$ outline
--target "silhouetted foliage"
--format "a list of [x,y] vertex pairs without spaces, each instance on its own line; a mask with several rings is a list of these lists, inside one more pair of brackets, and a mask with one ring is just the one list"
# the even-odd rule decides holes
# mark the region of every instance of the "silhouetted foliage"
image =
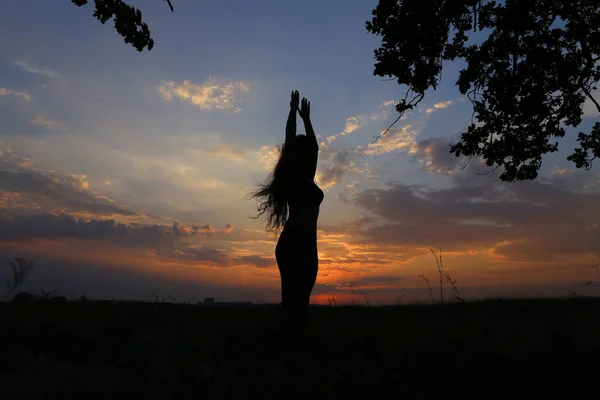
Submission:
[[[366,26],[368,31],[383,38],[381,47],[375,51],[374,75],[395,78],[397,82],[408,86],[405,97],[395,106],[400,116],[407,110],[411,110],[422,100],[427,89],[437,87],[442,71],[442,62],[463,59],[467,64],[456,83],[462,95],[467,95],[473,106],[473,119],[458,143],[451,146],[449,151],[457,156],[482,157],[488,166],[504,167],[500,179],[504,181],[530,180],[537,177],[544,154],[557,151],[559,144],[551,139],[565,136],[565,126],[576,127],[581,123],[585,99],[590,99],[600,112],[600,105],[592,95],[600,78],[600,2],[596,0],[509,0],[505,1],[483,0],[380,0]],[[567,158],[579,168],[590,168],[593,160],[600,155],[600,122],[589,133],[581,132],[578,136],[580,147]],[[485,31],[477,35],[488,36],[480,43],[474,43],[468,35],[470,31]]]
[[[149,51],[154,47],[154,40],[151,38],[150,31],[146,23],[142,21],[142,14],[140,10],[128,5],[121,0],[94,0],[95,8],[93,16],[95,17],[103,24],[114,17],[114,26],[116,30],[124,39],[125,43],[132,44],[140,53],[145,47]],[[80,7],[88,4],[88,0],[71,0],[72,3]],[[166,0],[173,13],[174,9],[170,0]]]
[[26,292],[23,291],[16,294],[15,295],[12,300],[13,303],[20,304],[30,303],[34,301],[35,301],[35,297],[33,294]]

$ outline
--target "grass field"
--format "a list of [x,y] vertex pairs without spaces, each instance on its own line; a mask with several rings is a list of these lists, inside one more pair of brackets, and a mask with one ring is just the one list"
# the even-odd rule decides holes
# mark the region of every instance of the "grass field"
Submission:
[[3,399],[95,399],[118,398],[141,399],[274,399],[301,398],[334,399],[362,398],[491,398],[520,397],[582,398],[582,392],[597,397],[600,366],[600,298],[567,298],[536,300],[498,300],[446,305],[409,305],[394,307],[322,307],[311,309],[305,350],[294,355],[284,355],[279,351],[277,336],[278,307],[244,307],[194,306],[149,303],[133,304],[85,301],[77,302],[37,301],[20,304],[0,303],[1,342],[0,363],[0,391]]

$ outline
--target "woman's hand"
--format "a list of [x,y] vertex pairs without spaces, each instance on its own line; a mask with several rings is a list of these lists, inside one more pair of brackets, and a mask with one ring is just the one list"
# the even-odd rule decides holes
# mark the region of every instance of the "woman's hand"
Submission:
[[310,118],[310,102],[305,98],[303,98],[302,101],[301,105],[301,109],[299,109],[299,113],[302,119],[305,120],[309,120]]
[[293,90],[291,94],[290,109],[293,110],[294,112],[298,109],[299,103],[299,93],[296,89],[294,92]]

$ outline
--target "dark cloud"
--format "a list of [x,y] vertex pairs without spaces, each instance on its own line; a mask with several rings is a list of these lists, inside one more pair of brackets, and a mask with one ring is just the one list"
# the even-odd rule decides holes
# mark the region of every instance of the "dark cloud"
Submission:
[[369,258],[361,258],[355,257],[343,258],[337,257],[334,259],[329,259],[323,258],[319,260],[319,263],[324,265],[335,264],[355,264],[376,265],[384,265],[392,262],[389,260],[384,260]]
[[233,261],[236,263],[252,265],[259,268],[266,268],[271,267],[276,265],[275,258],[269,257],[264,257],[257,255],[252,255],[248,256],[242,256],[234,259]]
[[418,159],[425,159],[426,163],[425,167],[428,171],[445,174],[450,174],[458,167],[464,165],[464,159],[457,157],[449,152],[451,143],[450,138],[430,138],[416,141],[413,147],[414,156]]
[[480,169],[481,165],[477,164],[461,173],[453,174],[453,187],[441,189],[431,189],[394,182],[389,184],[387,189],[375,189],[360,191],[354,198],[354,204],[375,218],[355,222],[354,228],[362,237],[361,242],[408,246],[435,247],[441,245],[448,249],[467,249],[473,246],[492,246],[503,243],[496,252],[509,258],[535,261],[563,256],[598,252],[600,240],[600,192],[582,190],[582,185],[573,183],[586,181],[581,176],[587,172],[579,170],[570,180],[560,176],[527,182],[509,183],[500,182],[496,176],[481,176],[474,173],[474,168]]
[[232,257],[223,251],[216,249],[196,245],[188,246],[183,245],[177,247],[177,249],[171,253],[157,253],[158,255],[171,256],[174,254],[180,258],[192,260],[205,263],[210,263],[214,266],[223,267],[231,267],[244,265],[248,265],[260,268],[268,268],[276,265],[275,259],[271,257],[265,257],[257,255],[253,255],[236,257]]
[[211,236],[217,230],[209,224],[201,225],[184,226],[179,221],[175,221],[169,231],[173,233],[175,236],[180,237],[195,236],[199,235],[206,236]]
[[210,224],[207,224],[198,226],[194,225],[192,229],[196,232],[207,235],[211,235],[216,232],[216,228],[212,227]]
[[86,220],[66,214],[41,214],[8,216],[6,212],[0,209],[0,241],[13,241],[40,238],[72,238],[86,240],[106,240],[121,244],[134,245],[161,246],[170,241],[180,238],[205,235],[206,231],[198,227],[188,228],[175,221],[172,225],[147,225],[136,223],[127,224],[119,223],[112,219],[94,219]]
[[71,213],[82,212],[97,215],[112,215],[135,216],[139,214],[116,204],[109,199],[94,193],[88,189],[85,176],[60,174],[54,171],[41,169],[34,167],[29,159],[15,155],[8,149],[0,148],[0,193],[4,194],[4,207],[18,207],[20,211],[26,210],[63,211]]
[[350,201],[343,193],[339,193],[337,196],[338,200],[342,202],[343,203],[349,204],[350,202]]
[[333,186],[340,183],[346,173],[355,169],[354,160],[356,154],[349,150],[338,150],[338,151],[326,153],[330,155],[325,164],[324,162],[320,169],[320,184],[326,187]]
[[105,244],[148,249],[149,253],[157,258],[190,260],[207,265],[223,267],[229,267],[241,265],[249,265],[261,268],[266,268],[275,265],[274,259],[256,255],[237,257],[232,257],[222,250],[201,245],[194,241],[189,242],[188,238],[210,237],[215,230],[212,226],[207,225],[187,227],[176,221],[171,225],[154,225],[134,223],[127,224],[119,223],[112,219],[108,220],[93,219],[86,220],[66,214],[46,214],[7,216],[2,214],[0,208],[0,242],[26,241],[33,239],[75,239],[88,241],[97,240]]
[[230,264],[229,256],[225,253],[217,249],[209,248],[202,246],[198,246],[194,245],[189,247],[181,247],[175,250],[175,253],[179,255],[183,258],[192,259],[199,262],[207,262],[215,264],[219,266],[226,266]]

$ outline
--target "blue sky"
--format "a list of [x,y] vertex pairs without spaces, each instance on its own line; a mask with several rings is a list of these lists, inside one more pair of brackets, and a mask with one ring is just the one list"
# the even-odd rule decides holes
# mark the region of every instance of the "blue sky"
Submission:
[[[460,65],[448,64],[438,91],[429,92],[418,110],[407,115],[384,139],[373,145],[373,139],[396,118],[394,104],[404,93],[404,88],[373,75],[373,52],[381,41],[364,29],[375,1],[282,2],[270,1],[174,1],[174,14],[163,1],[130,1],[141,10],[156,42],[153,51],[139,53],[116,33],[110,21],[104,26],[92,17],[92,5],[78,8],[66,0],[58,2],[27,0],[6,4],[0,19],[0,135],[3,170],[15,184],[2,183],[2,211],[5,218],[52,215],[25,228],[13,237],[5,235],[1,254],[10,257],[20,254],[34,257],[43,271],[32,275],[32,285],[78,293],[84,290],[100,296],[130,296],[127,283],[110,290],[113,280],[144,282],[137,298],[152,290],[173,291],[182,298],[195,299],[204,295],[230,299],[277,300],[279,275],[273,261],[274,240],[264,235],[262,222],[250,218],[256,206],[244,196],[267,175],[283,137],[291,90],[297,89],[312,102],[312,120],[322,145],[317,180],[327,195],[320,216],[321,275],[313,298],[320,302],[328,296],[345,297],[344,284],[356,280],[385,302],[404,291],[419,296],[422,284],[416,275],[434,272],[429,247],[447,247],[449,267],[474,294],[495,294],[525,285],[535,291],[580,279],[574,271],[594,260],[593,244],[571,237],[582,229],[580,222],[567,223],[559,238],[564,245],[550,260],[539,260],[545,248],[535,240],[548,231],[544,217],[533,218],[524,225],[522,215],[538,215],[515,207],[464,206],[478,199],[493,197],[496,205],[518,196],[523,204],[546,204],[549,217],[558,209],[573,207],[573,214],[564,214],[565,221],[595,222],[598,171],[575,171],[565,159],[575,145],[572,136],[563,140],[564,150],[547,158],[540,181],[510,186],[476,174],[486,170],[480,165],[460,172],[461,162],[444,149],[470,121],[471,107],[454,86]],[[89,221],[163,226],[167,239],[141,240],[138,225],[111,238],[111,228],[98,235]],[[599,115],[588,105],[582,129],[589,129]],[[41,224],[50,222],[63,230],[40,234]],[[80,250],[91,256],[89,271],[82,269]],[[88,284],[72,282],[77,272]],[[106,258],[112,251],[124,261]],[[600,233],[591,224],[591,238]],[[74,254],[59,253],[60,245]]]

